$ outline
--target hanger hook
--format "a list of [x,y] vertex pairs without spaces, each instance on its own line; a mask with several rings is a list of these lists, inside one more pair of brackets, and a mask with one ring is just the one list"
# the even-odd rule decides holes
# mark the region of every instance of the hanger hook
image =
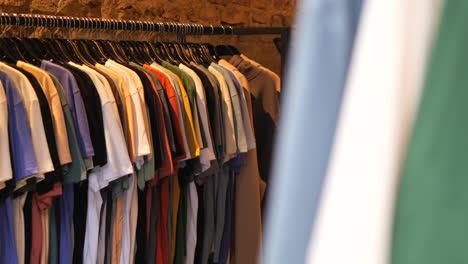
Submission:
[[11,22],[11,15],[9,15],[8,18],[8,25],[9,25],[13,24]]
[[220,25],[223,30],[223,35],[227,34],[226,33],[225,28],[222,24]]

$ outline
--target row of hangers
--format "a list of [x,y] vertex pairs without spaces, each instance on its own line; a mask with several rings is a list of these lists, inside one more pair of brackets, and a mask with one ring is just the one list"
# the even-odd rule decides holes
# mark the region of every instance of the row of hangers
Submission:
[[88,64],[105,63],[109,58],[123,64],[131,61],[141,64],[156,62],[160,63],[164,60],[176,65],[182,63],[187,64],[193,61],[199,64],[206,66],[219,60],[219,56],[239,54],[239,51],[235,47],[228,45],[222,45],[216,46],[206,43],[170,42],[126,41],[78,39],[25,38],[12,37],[0,38],[0,56],[2,60],[12,63],[22,60],[38,66],[43,59],[64,63],[70,61],[83,64]]
[[[166,26],[168,26],[168,32],[178,33],[177,42],[120,41],[81,39],[29,38],[18,37],[0,38],[0,55],[2,60],[13,63],[20,59],[33,64],[39,64],[42,59],[63,62],[71,61],[79,63],[86,63],[90,64],[103,63],[109,58],[121,63],[133,61],[141,64],[166,60],[176,65],[193,61],[203,65],[208,65],[212,62],[218,60],[219,56],[239,54],[238,50],[233,46],[227,45],[214,46],[206,43],[185,43],[185,33],[195,32],[199,35],[203,26],[196,24],[192,25],[176,23],[160,23],[136,21],[91,19],[85,18],[78,18],[78,26],[90,29],[97,29],[98,22],[104,23],[104,29],[113,29],[114,24],[118,26],[118,22],[123,23],[125,28],[129,27],[135,32],[143,30],[143,25],[148,25],[153,32],[157,28],[159,32],[165,33]],[[75,18],[21,14],[13,14],[17,27],[21,17],[24,21],[24,25],[30,27],[36,24],[40,27],[48,25],[47,21],[54,21],[49,26],[57,27],[60,21],[67,27],[75,26]],[[0,25],[12,25],[11,17],[6,13],[0,13]],[[231,35],[233,31],[231,26]],[[222,25],[225,34],[225,29]]]

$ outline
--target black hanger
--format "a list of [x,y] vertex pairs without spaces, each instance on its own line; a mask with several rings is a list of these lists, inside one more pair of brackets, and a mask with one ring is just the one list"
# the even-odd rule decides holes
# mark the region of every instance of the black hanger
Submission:
[[37,65],[37,66],[41,64],[41,60],[43,59],[46,54],[42,53],[41,51],[42,47],[38,47],[42,45],[39,45],[33,40],[29,38],[23,38],[19,39],[18,37],[18,41],[22,43],[24,47],[27,52],[31,56],[30,61],[32,64]]
[[158,45],[154,43],[149,43],[155,52],[158,56],[159,59],[161,60],[160,63],[164,60],[167,59],[167,55],[166,55],[164,50],[163,50],[162,46]]
[[120,42],[114,41],[107,41],[107,43],[112,50],[116,59],[116,62],[123,64],[124,64],[131,60],[129,59],[128,55],[123,47],[122,47]]
[[149,61],[145,53],[141,48],[141,47],[138,42],[134,41],[128,41],[126,42],[125,42],[130,50],[129,49],[132,59],[136,62],[141,65],[142,65],[148,62]]
[[177,57],[175,56],[174,55],[174,49],[169,46],[169,43],[165,42],[158,42],[157,44],[161,49],[163,51],[165,56],[164,56],[167,61],[174,65],[179,65],[180,63]]
[[50,39],[42,39],[39,41],[43,43],[42,44],[41,46],[45,47],[49,47],[46,49],[48,50],[47,54],[51,56],[50,57],[49,59],[51,59],[57,62],[66,62],[74,60],[68,55],[69,53],[67,49],[62,45],[60,43],[58,40]]
[[44,56],[48,56],[49,52],[47,48],[43,45],[42,44],[40,39],[38,38],[24,38],[31,42],[31,45],[36,49],[38,53]]
[[10,37],[5,39],[7,43],[10,43],[16,50],[21,60],[28,62],[32,64],[37,65],[38,58],[37,58],[25,47],[23,42],[18,38],[14,37]]
[[237,48],[235,46],[231,45],[227,45],[230,50],[231,48],[231,52],[232,51],[234,55],[239,55],[241,54]]
[[83,59],[82,59],[80,54],[75,52],[74,46],[71,40],[63,39],[57,39],[53,42],[56,42],[57,47],[64,53],[64,56],[67,60],[67,62],[71,61],[77,63],[83,63]]
[[184,65],[190,64],[190,60],[191,61],[187,55],[184,51],[183,47],[182,47],[181,43],[175,42],[174,41],[173,45],[176,51],[176,52],[180,59],[181,63],[186,64]]
[[177,64],[174,65],[178,65],[182,63],[185,63],[186,59],[187,58],[184,58],[179,49],[177,43],[172,42],[168,42],[167,44],[169,48],[169,49],[172,53],[172,54],[175,59],[177,63]]
[[6,62],[15,64],[17,61],[21,59],[19,54],[17,50],[9,44],[5,38],[0,38],[0,49],[1,59]]
[[188,58],[190,59],[190,62],[195,62],[199,64],[202,63],[202,59],[199,55],[194,48],[192,43],[181,43],[183,50]]
[[155,62],[161,63],[163,59],[162,58],[159,53],[150,43],[145,41],[146,42],[142,42],[142,43],[146,48],[147,49],[149,54],[151,55],[152,61],[157,61]]
[[238,55],[240,54],[236,48],[230,45],[217,45],[215,48],[215,52],[217,56],[217,57],[224,56],[229,56]]
[[79,40],[74,40],[74,41],[80,49],[86,60],[87,64],[95,65],[97,62],[95,58],[96,54],[92,54],[92,52],[90,48],[86,43],[86,40],[81,39]]
[[202,65],[207,66],[209,66],[212,62],[216,62],[215,61],[212,56],[211,56],[207,47],[203,44],[198,43],[194,45],[196,50],[201,58],[202,58]]
[[102,54],[100,50],[92,40],[82,40],[84,47],[85,45],[87,49],[90,55],[91,55],[95,62],[100,63],[105,63],[106,59],[104,54]]
[[146,42],[137,42],[137,46],[138,45],[140,49],[142,54],[143,54],[146,59],[146,63],[149,64],[153,62],[154,60],[154,55],[152,51],[145,43]]
[[106,40],[96,40],[96,41],[104,52],[106,53],[108,59],[111,59],[117,62],[121,62],[122,61],[115,50],[112,46],[110,41]]
[[80,64],[85,64],[87,63],[87,59],[78,45],[72,40],[68,40],[68,39],[66,40],[68,47],[74,51],[72,51],[76,56],[76,61],[74,61],[75,63]]
[[213,60],[215,62],[219,61],[219,58],[217,52],[216,54],[216,49],[212,44],[206,43],[202,46],[207,50],[205,51]]

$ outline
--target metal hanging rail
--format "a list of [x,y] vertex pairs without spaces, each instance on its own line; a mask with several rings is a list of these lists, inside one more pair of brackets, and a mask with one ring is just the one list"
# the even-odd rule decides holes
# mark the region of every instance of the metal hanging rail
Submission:
[[104,30],[117,30],[174,33],[185,35],[281,35],[290,28],[278,27],[244,27],[234,28],[229,25],[225,26],[221,25],[219,26],[170,22],[163,22],[111,19],[95,18],[45,15],[32,14],[0,13],[0,24],[2,25],[42,27],[63,28],[93,29]]

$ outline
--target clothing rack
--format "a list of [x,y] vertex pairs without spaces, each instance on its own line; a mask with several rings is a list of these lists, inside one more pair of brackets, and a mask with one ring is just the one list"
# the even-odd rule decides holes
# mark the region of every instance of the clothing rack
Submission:
[[181,36],[194,35],[279,35],[281,43],[281,63],[282,69],[286,60],[290,31],[290,27],[233,27],[229,25],[218,25],[220,26],[171,22],[146,21],[97,18],[80,17],[45,15],[40,14],[2,13],[0,15],[0,26],[8,25],[13,26],[45,27],[50,28],[88,29],[97,30],[107,30],[114,31],[118,30],[163,33],[173,33]]
[[0,13],[0,25],[26,26],[47,27],[70,28],[109,30],[123,30],[168,33],[175,33],[185,35],[280,35],[286,30],[290,29],[286,27],[243,27],[235,28],[229,25],[222,25],[218,26],[172,22],[159,22],[151,21],[129,20],[94,18],[80,17],[60,16],[32,14]]

